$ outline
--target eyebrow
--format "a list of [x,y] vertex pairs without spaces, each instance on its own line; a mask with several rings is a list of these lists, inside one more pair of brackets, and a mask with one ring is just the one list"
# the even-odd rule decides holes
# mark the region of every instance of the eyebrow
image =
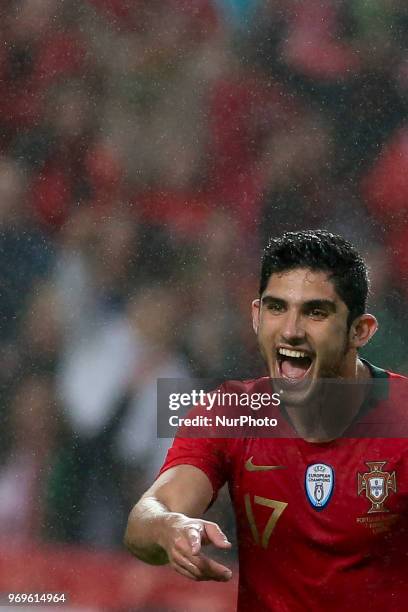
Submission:
[[[327,299],[312,299],[302,303],[302,309],[311,309],[315,308],[328,310],[328,311],[333,313],[337,310],[335,302],[331,300]],[[271,295],[267,295],[262,297],[262,304],[266,306],[273,304],[278,304],[283,306],[287,306],[287,302],[283,299]]]

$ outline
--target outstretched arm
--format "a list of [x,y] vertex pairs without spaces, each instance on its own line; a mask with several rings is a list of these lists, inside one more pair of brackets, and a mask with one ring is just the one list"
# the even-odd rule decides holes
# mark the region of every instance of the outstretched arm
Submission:
[[228,568],[202,554],[202,546],[208,544],[224,549],[230,548],[231,545],[217,524],[199,518],[207,508],[213,496],[212,485],[205,473],[198,468],[188,465],[179,465],[164,472],[144,495],[131,511],[125,536],[125,543],[129,550],[141,560],[154,564],[163,564],[168,562],[177,572],[194,580],[210,580],[225,581],[231,579],[231,572]]

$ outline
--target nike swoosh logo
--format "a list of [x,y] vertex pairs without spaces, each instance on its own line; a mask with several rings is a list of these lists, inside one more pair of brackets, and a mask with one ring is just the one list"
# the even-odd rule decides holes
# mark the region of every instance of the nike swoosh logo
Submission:
[[271,470],[286,469],[286,466],[280,465],[257,465],[253,464],[252,459],[253,461],[253,456],[252,456],[246,461],[245,466],[246,470],[251,471],[266,471]]

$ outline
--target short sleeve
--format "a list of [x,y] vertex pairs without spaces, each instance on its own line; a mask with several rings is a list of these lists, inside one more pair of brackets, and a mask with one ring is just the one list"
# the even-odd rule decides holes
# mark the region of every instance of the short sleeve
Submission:
[[203,471],[208,477],[213,487],[215,498],[219,489],[224,485],[228,478],[228,462],[226,452],[226,440],[219,438],[210,438],[206,439],[198,438],[182,438],[176,437],[171,448],[168,451],[165,461],[159,473],[159,475],[172,467],[183,464],[195,466]]

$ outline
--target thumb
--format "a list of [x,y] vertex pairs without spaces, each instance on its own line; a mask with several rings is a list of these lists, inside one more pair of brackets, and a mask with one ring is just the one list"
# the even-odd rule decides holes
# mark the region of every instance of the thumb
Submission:
[[211,522],[204,522],[203,525],[205,533],[205,538],[204,536],[205,543],[211,543],[217,547],[222,548],[230,548],[231,544],[228,540],[225,534],[221,531],[220,527],[216,524]]

